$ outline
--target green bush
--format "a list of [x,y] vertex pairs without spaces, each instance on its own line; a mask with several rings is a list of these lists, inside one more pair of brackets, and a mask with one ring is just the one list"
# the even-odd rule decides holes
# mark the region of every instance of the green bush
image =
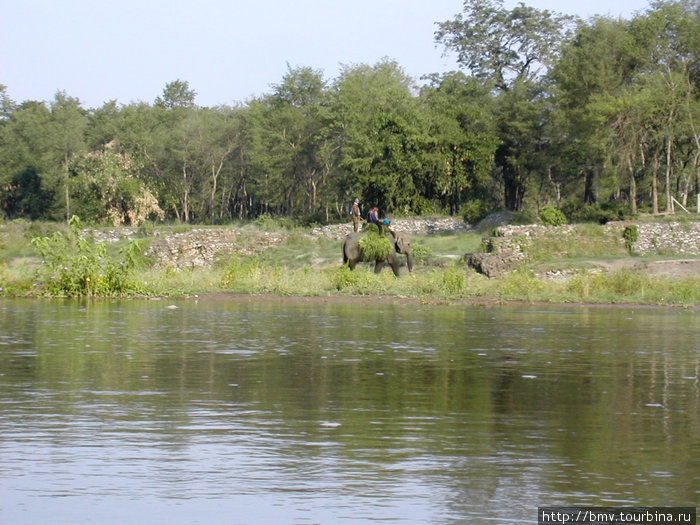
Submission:
[[563,212],[553,206],[549,205],[542,208],[539,215],[540,220],[544,226],[558,226],[567,223],[567,219]]
[[412,243],[412,247],[414,256],[414,260],[417,262],[422,261],[427,259],[433,255],[433,250],[428,246],[422,243]]
[[586,223],[591,222],[601,224],[605,224],[612,221],[626,220],[632,216],[630,207],[627,203],[615,201],[598,204],[583,204],[579,201],[575,200],[569,200],[562,205],[561,209],[571,223]]
[[139,257],[140,247],[139,242],[133,241],[121,252],[122,261],[113,261],[107,255],[106,246],[102,243],[94,243],[81,236],[81,220],[74,215],[69,222],[69,231],[66,235],[57,231],[50,236],[33,238],[31,242],[42,259],[43,268],[40,272],[45,292],[52,296],[86,297],[93,296],[112,296],[121,295],[130,290],[129,275]]
[[629,253],[633,253],[633,247],[635,242],[637,242],[639,236],[638,225],[628,225],[624,230],[622,236],[625,241],[625,245]]
[[468,224],[475,224],[485,218],[489,213],[489,208],[486,203],[479,199],[475,199],[461,206],[460,213],[464,220]]
[[337,291],[345,294],[358,295],[365,295],[382,294],[386,293],[389,285],[388,276],[394,281],[393,276],[390,272],[377,275],[361,269],[351,270],[345,265],[332,271],[330,276],[330,280],[332,288]]

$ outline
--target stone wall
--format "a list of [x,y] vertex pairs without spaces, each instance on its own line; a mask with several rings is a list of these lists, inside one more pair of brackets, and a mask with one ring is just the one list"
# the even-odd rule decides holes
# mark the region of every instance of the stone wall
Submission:
[[217,258],[233,255],[250,256],[261,252],[268,248],[282,244],[288,235],[277,232],[248,232],[242,240],[241,230],[220,228],[201,228],[156,239],[152,241],[147,251],[147,255],[154,258],[158,267],[180,269],[212,266]]
[[[625,228],[636,224],[638,232],[638,240],[632,245],[633,252],[642,255],[674,255],[695,256],[700,255],[700,222],[635,223],[627,222],[610,222],[602,227],[605,233],[621,239]],[[577,225],[548,226],[536,225],[509,225],[497,227],[496,231],[498,237],[488,240],[494,247],[493,251],[514,253],[520,251],[527,246],[529,239],[549,235],[557,235],[562,236],[573,235],[577,233]]]
[[673,222],[669,223],[651,223],[638,225],[638,239],[633,245],[633,251],[641,255],[672,255],[695,256],[700,255],[700,222],[684,223]]
[[[452,232],[465,232],[469,230],[467,225],[462,218],[454,218],[450,217],[433,219],[427,218],[401,219],[396,219],[392,220],[391,227],[394,231],[404,233],[411,235],[428,235],[435,234],[447,231]],[[311,234],[314,236],[320,236],[341,239],[353,231],[351,220],[346,223],[330,225],[314,228]]]

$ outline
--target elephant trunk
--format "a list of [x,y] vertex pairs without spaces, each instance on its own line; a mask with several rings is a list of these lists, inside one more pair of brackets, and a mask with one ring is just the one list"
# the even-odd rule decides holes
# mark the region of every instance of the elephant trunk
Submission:
[[413,253],[408,253],[407,256],[407,268],[409,272],[411,272],[413,268],[414,264],[414,258]]

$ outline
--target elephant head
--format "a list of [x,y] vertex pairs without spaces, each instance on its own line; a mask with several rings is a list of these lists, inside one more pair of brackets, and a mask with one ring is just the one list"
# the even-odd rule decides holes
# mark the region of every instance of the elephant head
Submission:
[[[379,273],[387,263],[391,267],[395,276],[399,276],[399,260],[397,253],[406,255],[408,272],[411,272],[414,264],[414,256],[409,237],[397,233],[395,236],[391,236],[392,241],[392,248],[386,258],[374,260],[375,265],[374,272]],[[354,232],[347,235],[343,242],[343,262],[348,264],[350,270],[354,269],[358,262],[365,260],[362,255],[359,241],[362,235],[362,232]]]
[[406,256],[407,268],[410,273],[414,265],[414,257],[413,250],[411,245],[410,238],[401,234],[396,234],[394,242],[396,253],[402,254]]

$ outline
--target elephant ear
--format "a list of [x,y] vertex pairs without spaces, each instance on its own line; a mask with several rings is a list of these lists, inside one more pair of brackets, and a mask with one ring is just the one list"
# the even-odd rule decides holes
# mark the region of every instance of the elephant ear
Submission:
[[407,245],[407,240],[402,236],[398,236],[396,240],[395,247],[397,253],[404,253],[404,251]]

